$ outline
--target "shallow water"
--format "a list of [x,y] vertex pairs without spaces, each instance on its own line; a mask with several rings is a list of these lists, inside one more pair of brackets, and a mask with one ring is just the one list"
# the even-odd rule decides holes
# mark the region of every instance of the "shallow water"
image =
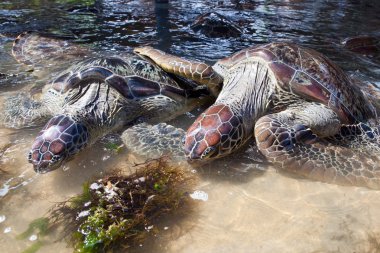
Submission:
[[[205,1],[195,0],[173,1],[168,5],[155,5],[153,1],[123,1],[119,0],[101,1],[55,1],[41,0],[29,1],[13,0],[0,2],[0,39],[0,73],[11,74],[5,78],[0,75],[0,88],[2,97],[24,90],[49,78],[48,73],[40,73],[37,78],[32,76],[24,66],[16,63],[10,55],[11,37],[25,30],[36,30],[68,36],[78,43],[85,43],[99,51],[128,51],[136,45],[148,44],[179,55],[211,62],[251,45],[277,40],[297,42],[321,51],[336,62],[348,73],[376,85],[380,84],[379,57],[366,57],[344,50],[340,43],[344,38],[357,35],[380,36],[380,5],[374,1],[247,1]],[[228,159],[205,166],[196,172],[200,179],[196,189],[208,193],[208,200],[200,203],[196,213],[185,221],[167,220],[169,239],[162,240],[158,239],[153,248],[142,246],[142,252],[380,252],[380,192],[358,187],[344,187],[301,179],[279,173],[272,167],[254,163],[251,152],[248,148]],[[26,155],[39,127],[19,130],[0,128],[0,184],[0,252],[20,252],[33,243],[28,240],[18,240],[14,237],[26,229],[29,222],[41,216],[56,202],[61,201],[79,192],[84,181],[117,167],[125,167],[134,157],[125,150],[118,154],[106,149],[106,144],[116,138],[114,135],[106,137],[59,170],[43,175],[36,175],[26,160]],[[212,9],[226,16],[245,28],[245,35],[240,38],[225,39],[209,38],[193,32],[188,26],[196,16]],[[64,242],[47,241],[45,246],[38,252],[73,252]],[[186,127],[194,118],[188,113],[173,122]],[[91,8],[82,8],[88,4]]]

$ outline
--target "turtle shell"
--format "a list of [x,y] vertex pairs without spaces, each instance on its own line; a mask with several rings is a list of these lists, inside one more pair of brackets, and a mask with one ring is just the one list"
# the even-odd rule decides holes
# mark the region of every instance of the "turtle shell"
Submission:
[[200,32],[209,37],[236,37],[241,36],[243,32],[241,28],[230,20],[222,15],[218,13],[214,12],[208,12],[197,17],[191,26],[192,29],[196,32]]
[[110,85],[122,94],[125,98],[132,99],[137,99],[161,94],[176,99],[180,97],[186,98],[186,91],[164,71],[150,62],[132,54],[122,59],[118,57],[98,57],[84,60],[64,72],[55,79],[51,84],[51,88],[57,92],[63,94],[73,89],[85,86],[90,83],[99,82],[105,82]]
[[230,67],[239,62],[254,58],[258,58],[266,62],[276,78],[278,87],[282,90],[289,93],[293,93],[309,101],[314,101],[322,103],[328,106],[337,113],[343,123],[352,123],[365,121],[376,117],[376,113],[374,108],[363,93],[343,71],[335,64],[323,55],[312,49],[304,48],[294,44],[286,43],[272,43],[268,44],[249,48],[241,51],[227,58],[221,60],[217,63],[225,66]]
[[47,66],[55,62],[62,61],[67,61],[80,58],[84,56],[88,56],[90,52],[87,48],[71,43],[66,40],[62,40],[58,38],[58,36],[47,34],[43,35],[35,32],[24,32],[15,39],[13,44],[12,53],[16,60],[20,62],[28,65],[32,65],[41,64]]

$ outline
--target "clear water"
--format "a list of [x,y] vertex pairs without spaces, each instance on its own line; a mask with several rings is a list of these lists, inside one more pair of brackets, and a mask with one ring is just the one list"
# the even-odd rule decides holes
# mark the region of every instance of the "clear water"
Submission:
[[[348,73],[378,85],[380,57],[366,57],[344,50],[340,43],[344,38],[359,35],[380,36],[380,4],[375,1],[313,1],[290,0],[284,1],[238,1],[207,1],[196,0],[170,1],[169,5],[155,5],[154,1],[90,0],[74,1],[22,0],[0,1],[0,41],[0,73],[22,74],[18,77],[0,76],[0,89],[2,97],[29,88],[39,80],[27,73],[25,68],[14,61],[10,54],[11,36],[27,30],[51,32],[72,37],[76,42],[90,44],[97,50],[112,51],[128,51],[137,45],[150,44],[160,49],[190,58],[211,62],[251,45],[277,40],[297,42],[321,51],[336,62]],[[271,167],[255,164],[251,157],[251,153],[248,149],[226,160],[205,166],[197,172],[200,178],[197,189],[208,193],[208,200],[200,203],[196,213],[185,221],[167,220],[167,232],[171,239],[157,240],[153,248],[141,246],[141,252],[380,252],[380,192],[357,187],[345,187],[310,181],[281,174]],[[20,252],[33,243],[28,240],[16,240],[16,235],[24,231],[30,221],[41,216],[56,202],[61,201],[79,192],[84,181],[117,167],[124,167],[135,159],[127,151],[117,154],[105,149],[107,143],[116,136],[108,136],[69,163],[61,169],[44,175],[35,175],[31,167],[26,161],[26,155],[38,128],[18,129],[0,129],[0,224],[0,252]],[[240,38],[226,39],[212,39],[193,32],[188,26],[196,16],[212,9],[227,16],[245,29],[245,35]],[[46,245],[38,252],[73,252],[65,243],[46,240]],[[184,128],[194,119],[190,116],[186,114],[180,118]],[[92,6],[87,12],[82,9],[85,5]]]

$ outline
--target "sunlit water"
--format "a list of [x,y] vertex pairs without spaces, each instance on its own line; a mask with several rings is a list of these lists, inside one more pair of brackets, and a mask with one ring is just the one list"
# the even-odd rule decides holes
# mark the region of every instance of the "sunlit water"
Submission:
[[[344,50],[340,43],[343,38],[358,35],[380,36],[380,5],[374,1],[262,1],[171,1],[170,5],[155,5],[153,1],[95,1],[55,1],[41,0],[29,1],[14,0],[0,2],[0,31],[4,36],[0,36],[0,73],[6,73],[11,76],[0,76],[0,88],[2,97],[23,90],[27,90],[38,81],[22,66],[16,63],[10,54],[11,37],[25,30],[37,30],[69,36],[79,43],[91,44],[95,49],[105,51],[129,51],[132,47],[144,44],[151,44],[158,48],[187,57],[212,62],[250,45],[277,40],[297,42],[323,52],[350,74],[378,85],[380,78],[378,57],[366,57]],[[194,171],[200,179],[196,189],[208,193],[207,201],[201,201],[194,215],[185,221],[167,220],[167,233],[171,239],[157,240],[153,249],[140,247],[145,252],[380,252],[380,192],[357,187],[345,187],[310,181],[278,173],[274,168],[254,163],[252,151],[248,148],[224,161]],[[17,240],[16,236],[25,230],[29,222],[43,215],[56,202],[61,201],[80,192],[82,183],[91,178],[100,176],[110,170],[128,165],[133,157],[126,149],[118,154],[106,149],[107,143],[113,141],[118,136],[107,136],[59,170],[43,175],[36,175],[26,160],[26,155],[33,139],[38,131],[37,127],[23,130],[0,129],[0,192],[0,252],[20,252],[33,243],[28,240]],[[241,38],[225,39],[212,39],[193,32],[188,26],[196,16],[213,9],[244,27],[245,33]],[[71,252],[64,242],[46,241],[46,245],[38,252]],[[185,128],[194,119],[190,113],[173,122]],[[91,8],[83,9],[86,4],[90,4]]]

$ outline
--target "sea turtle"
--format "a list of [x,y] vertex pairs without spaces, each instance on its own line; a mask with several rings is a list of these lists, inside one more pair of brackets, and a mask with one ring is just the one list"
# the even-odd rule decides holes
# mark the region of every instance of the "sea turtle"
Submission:
[[[40,100],[35,100],[25,95],[9,98],[5,103],[5,121],[13,119],[12,124],[29,126],[35,122],[51,117],[35,139],[28,157],[29,162],[33,164],[36,172],[42,173],[55,169],[64,162],[87,146],[106,134],[140,122],[155,122],[163,120],[168,120],[186,111],[202,101],[199,97],[208,93],[206,88],[193,85],[183,80],[179,82],[154,64],[136,55],[130,54],[122,57],[104,56],[90,57],[75,64],[63,72],[47,85]],[[13,51],[15,58],[22,62],[43,64],[42,58],[50,56],[56,59],[69,57],[67,51],[87,54],[88,50],[66,41],[60,41],[54,38],[43,37],[35,33],[24,33],[15,40]]]
[[[200,62],[185,60],[149,47],[136,48],[135,51],[151,59],[168,72],[179,74],[196,81],[206,83],[217,93],[219,87],[223,86],[216,102],[200,115],[188,129],[184,139],[184,151],[189,161],[205,161],[227,155],[240,147],[253,136],[259,150],[267,159],[278,167],[313,179],[336,183],[366,186],[373,188],[380,188],[380,140],[377,113],[379,109],[378,103],[371,103],[379,96],[371,96],[352,81],[339,67],[317,51],[293,44],[279,42],[251,47],[219,61],[212,67]],[[150,133],[145,129],[145,135]]]
[[195,32],[200,32],[205,35],[209,37],[237,37],[242,35],[243,31],[240,27],[230,20],[222,15],[216,12],[208,12],[198,16],[190,26]]
[[379,56],[380,48],[380,43],[378,38],[370,36],[355,36],[357,37],[352,37],[344,39],[341,43],[345,49],[349,50],[355,53],[368,56]]

